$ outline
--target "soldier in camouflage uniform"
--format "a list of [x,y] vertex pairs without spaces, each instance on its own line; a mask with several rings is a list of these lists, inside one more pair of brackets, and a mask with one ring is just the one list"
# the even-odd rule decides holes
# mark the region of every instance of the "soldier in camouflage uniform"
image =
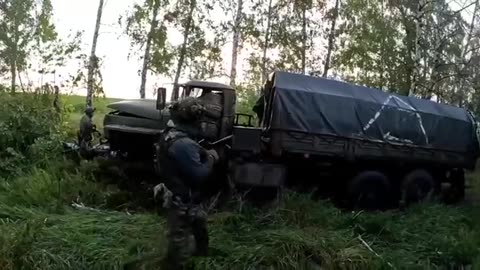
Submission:
[[[198,131],[197,121],[201,113],[201,106],[192,99],[187,98],[174,105],[171,109],[171,120],[159,144],[159,161],[162,165],[162,171],[166,179],[166,185],[158,185],[155,189],[155,198],[162,197],[158,194],[163,194],[164,205],[168,210],[167,227],[169,240],[166,261],[168,269],[182,269],[183,265],[191,255],[206,256],[208,249],[208,234],[206,222],[207,215],[200,205],[201,201],[200,189],[209,176],[214,165],[218,159],[218,155],[215,150],[206,150],[195,141]],[[192,234],[195,241],[194,246],[191,240]]]
[[92,121],[93,116],[95,109],[89,106],[85,109],[85,113],[82,117],[80,121],[80,128],[78,134],[78,140],[80,148],[81,155],[83,156],[89,153],[89,152],[91,148],[91,143],[93,139],[93,133],[97,132],[96,131],[96,128]]

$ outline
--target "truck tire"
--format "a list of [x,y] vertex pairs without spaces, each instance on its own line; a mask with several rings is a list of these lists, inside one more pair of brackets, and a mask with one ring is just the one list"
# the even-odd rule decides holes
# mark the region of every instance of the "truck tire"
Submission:
[[465,174],[463,170],[455,170],[451,172],[450,181],[451,186],[447,196],[447,202],[450,203],[454,204],[462,201],[465,197]]
[[418,203],[428,201],[432,198],[436,188],[435,181],[432,175],[427,171],[422,169],[418,169],[410,172],[402,179],[400,187],[400,196],[402,206],[407,206],[413,203]]
[[381,172],[371,170],[373,171],[364,171],[358,174],[347,183],[347,197],[350,207],[369,210],[382,209],[386,209],[391,187],[390,182],[387,176]]

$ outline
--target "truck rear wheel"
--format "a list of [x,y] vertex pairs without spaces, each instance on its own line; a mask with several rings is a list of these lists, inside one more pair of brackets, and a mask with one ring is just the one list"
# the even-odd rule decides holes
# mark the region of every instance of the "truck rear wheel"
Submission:
[[401,184],[401,188],[400,192],[401,198],[401,205],[407,206],[413,203],[418,203],[430,200],[435,192],[435,181],[432,175],[427,171],[422,169],[418,169],[410,172],[402,179]]
[[451,173],[449,181],[450,183],[450,189],[448,190],[447,199],[447,203],[457,203],[465,199],[465,175],[463,170],[455,170],[451,172]]
[[351,207],[356,208],[367,209],[365,210],[383,209],[387,207],[387,202],[390,192],[390,183],[388,177],[384,174],[378,171],[363,171],[350,180],[347,186],[347,198]]

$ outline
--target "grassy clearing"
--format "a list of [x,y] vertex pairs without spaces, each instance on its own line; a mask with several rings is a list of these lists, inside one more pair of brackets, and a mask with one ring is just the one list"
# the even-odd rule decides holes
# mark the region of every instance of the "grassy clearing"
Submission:
[[[211,256],[204,258],[195,258],[189,263],[196,269],[440,269],[459,269],[465,265],[480,270],[480,208],[476,198],[480,198],[479,174],[470,174],[469,181],[474,187],[469,191],[467,203],[455,206],[432,204],[413,207],[405,211],[392,211],[380,213],[342,212],[327,201],[313,201],[306,195],[288,193],[281,207],[262,210],[243,205],[240,200],[232,202],[231,210],[210,214],[209,219],[209,230],[211,241]],[[95,162],[84,162],[78,165],[51,156],[53,152],[40,152],[48,162],[33,162],[35,156],[26,155],[11,161],[13,170],[17,164],[29,165],[29,169],[0,180],[0,269],[122,269],[127,265],[132,269],[156,269],[165,252],[165,220],[151,211],[131,206],[135,196],[112,185],[107,174],[97,174],[99,167]],[[64,97],[64,104],[81,110],[69,110],[81,115],[83,97],[70,97]],[[37,142],[40,151],[53,142]],[[96,104],[99,112],[105,111],[98,100]],[[26,114],[20,119],[29,119]]]
[[[67,120],[67,125],[72,129],[77,129],[81,118],[82,117],[85,104],[85,96],[69,95],[63,95],[62,98],[63,105],[71,112]],[[107,104],[118,101],[122,99],[108,98],[95,98],[93,102],[96,109],[96,112],[93,120],[97,127],[97,128],[101,129],[103,125],[103,117],[108,111]]]
[[[209,224],[212,252],[209,258],[194,258],[190,263],[197,269],[314,269],[320,265],[325,269],[389,269],[393,267],[401,269],[437,269],[469,265],[480,268],[480,209],[472,206],[448,206],[437,204],[414,207],[405,212],[395,211],[380,213],[356,213],[342,212],[326,201],[313,201],[306,195],[288,193],[282,207],[268,210],[260,210],[234,203],[230,211],[211,214]],[[125,210],[111,211],[107,201],[116,191],[85,174],[91,164],[85,164],[77,172],[53,167],[47,170],[34,170],[30,175],[0,186],[0,269],[120,269],[130,262],[136,270],[142,265],[147,269],[155,269],[165,252],[164,219],[152,213],[140,212],[129,215]],[[82,202],[89,208],[77,209],[70,206],[72,201]]]

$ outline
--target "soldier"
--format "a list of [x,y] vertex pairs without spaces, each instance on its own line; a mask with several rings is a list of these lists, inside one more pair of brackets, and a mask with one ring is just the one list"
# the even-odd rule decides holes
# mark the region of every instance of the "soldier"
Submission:
[[87,107],[84,112],[85,113],[82,117],[80,121],[80,128],[78,134],[78,140],[80,148],[80,152],[82,156],[88,154],[91,148],[91,143],[93,139],[93,133],[97,132],[95,126],[92,121],[93,115],[95,110],[93,107],[87,106]]
[[[155,195],[156,199],[159,192],[167,194],[171,191],[171,196],[164,197],[164,204],[168,207],[167,227],[168,247],[166,261],[168,269],[181,269],[190,255],[206,256],[208,249],[208,234],[206,222],[206,213],[200,205],[201,201],[201,188],[211,173],[213,166],[218,160],[218,155],[215,150],[207,150],[202,147],[194,140],[198,135],[198,120],[201,114],[201,106],[191,98],[187,98],[175,104],[170,110],[172,119],[162,137],[157,155],[160,157],[163,173],[166,178],[166,186],[158,185],[155,189]],[[195,240],[195,246],[194,251],[189,238],[192,233]]]

